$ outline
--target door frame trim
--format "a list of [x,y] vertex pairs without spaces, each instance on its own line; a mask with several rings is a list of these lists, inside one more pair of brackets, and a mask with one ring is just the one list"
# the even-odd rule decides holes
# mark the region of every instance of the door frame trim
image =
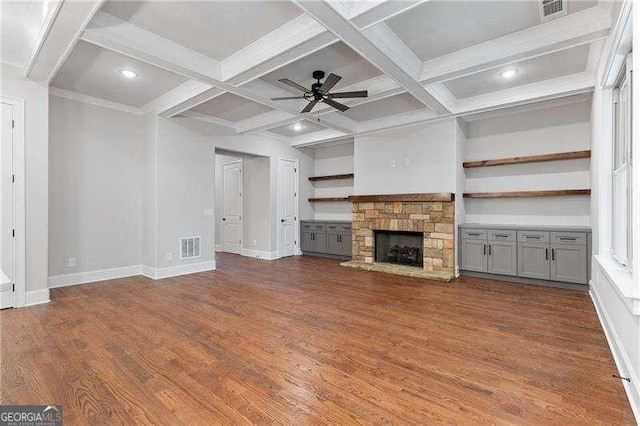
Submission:
[[[222,184],[221,188],[222,192],[220,199],[222,217],[219,217],[220,225],[220,231],[221,235],[220,246],[221,252],[237,254],[242,254],[244,250],[244,197],[245,193],[244,186],[244,162],[242,158],[236,159],[238,160],[225,161],[221,163],[222,173],[221,172]],[[240,163],[241,169],[241,190],[242,218],[240,221],[240,230],[242,241],[239,252],[230,252],[225,250],[224,231],[222,218],[224,216],[225,200],[224,198],[225,194],[224,190],[225,181],[224,166],[235,163]]]
[[13,113],[13,119],[15,123],[13,130],[13,173],[15,176],[15,182],[13,190],[13,214],[14,228],[16,232],[13,246],[14,254],[13,258],[14,264],[14,272],[13,270],[15,288],[14,295],[14,307],[20,307],[25,306],[26,300],[26,207],[25,199],[26,197],[25,188],[25,104],[23,99],[1,96],[0,102],[12,105]]
[[284,157],[278,157],[278,167],[276,195],[277,199],[277,209],[274,223],[277,231],[276,233],[277,249],[277,259],[282,258],[281,248],[282,238],[281,230],[279,225],[281,214],[283,208],[282,203],[281,190],[282,186],[281,175],[283,161],[290,161],[295,164],[296,174],[296,178],[294,182],[294,210],[294,217],[296,218],[294,226],[294,240],[296,242],[293,256],[301,255],[300,244],[300,235],[299,200],[299,160],[297,159]]

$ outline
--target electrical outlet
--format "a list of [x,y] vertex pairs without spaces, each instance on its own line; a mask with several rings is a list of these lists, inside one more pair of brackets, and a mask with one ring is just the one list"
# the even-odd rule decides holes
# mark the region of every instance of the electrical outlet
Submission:
[[75,257],[73,258],[68,258],[67,263],[68,267],[76,267],[76,259]]
[[167,252],[166,255],[166,259],[167,261],[171,261],[172,259],[172,252]]

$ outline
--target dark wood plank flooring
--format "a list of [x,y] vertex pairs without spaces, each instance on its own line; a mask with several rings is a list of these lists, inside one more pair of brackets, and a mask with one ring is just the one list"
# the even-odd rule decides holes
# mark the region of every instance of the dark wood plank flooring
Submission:
[[0,312],[1,365],[0,402],[4,404],[62,404],[65,424],[242,424],[247,423],[330,424],[424,424],[443,421],[462,423],[559,424],[599,422],[613,424],[635,423],[620,381],[610,376],[617,371],[588,294],[463,277],[451,284],[343,268],[334,260],[298,256],[271,262],[230,255],[218,255],[219,270],[158,281],[137,277],[52,290],[50,304]]

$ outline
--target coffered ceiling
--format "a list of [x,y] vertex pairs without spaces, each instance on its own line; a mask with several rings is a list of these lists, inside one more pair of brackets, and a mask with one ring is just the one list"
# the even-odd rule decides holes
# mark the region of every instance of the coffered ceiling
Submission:
[[[99,98],[147,113],[205,123],[236,134],[263,133],[299,146],[329,143],[346,137],[448,117],[459,116],[590,92],[594,85],[594,67],[612,23],[610,2],[566,0],[567,14],[542,23],[536,0],[477,1],[407,0],[351,1],[347,0],[181,1],[96,1],[65,3],[49,28],[47,44],[56,47],[65,61],[59,64],[44,61],[42,53],[33,57],[32,62],[51,75],[56,95]],[[274,101],[270,98],[303,94],[277,81],[287,77],[308,88],[314,81],[310,75],[317,68],[343,77],[334,90],[368,90],[368,98],[340,99],[352,109],[341,113],[321,103],[309,114],[301,113],[305,100]],[[139,77],[127,80],[118,72],[123,68],[135,70]],[[16,10],[16,21],[25,14]],[[514,75],[508,77],[502,74],[510,69]]]

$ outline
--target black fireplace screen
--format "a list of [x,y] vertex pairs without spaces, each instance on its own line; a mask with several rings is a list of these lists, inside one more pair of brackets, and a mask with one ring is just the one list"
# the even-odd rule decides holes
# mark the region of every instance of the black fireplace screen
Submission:
[[381,231],[375,230],[375,261],[417,267],[423,267],[423,234],[419,232],[389,231]]

